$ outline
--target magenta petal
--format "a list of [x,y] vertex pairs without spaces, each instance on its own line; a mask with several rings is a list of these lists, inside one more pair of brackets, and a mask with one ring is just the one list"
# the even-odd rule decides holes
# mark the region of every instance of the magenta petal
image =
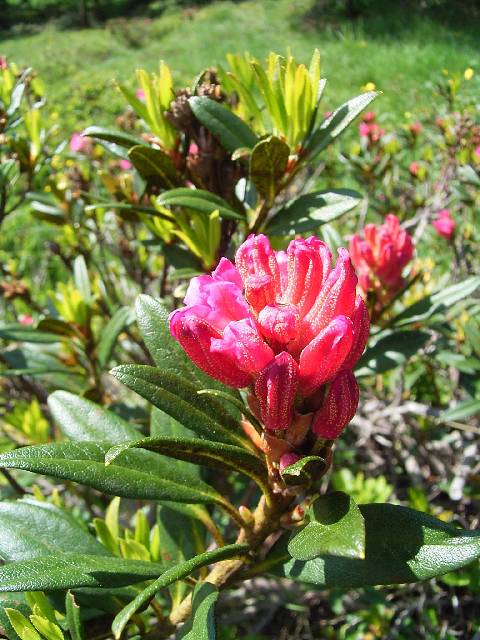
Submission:
[[281,352],[267,367],[262,370],[255,383],[255,395],[259,403],[262,422],[268,430],[284,430],[289,427],[293,419],[294,401],[298,383],[298,366],[294,359],[286,352]]
[[241,388],[249,385],[251,381],[250,376],[239,368],[229,357],[221,353],[212,352],[211,342],[222,335],[204,319],[193,314],[190,308],[174,311],[170,316],[170,329],[173,337],[175,337],[192,361],[207,374],[227,385],[237,388]]
[[341,368],[350,350],[353,340],[353,322],[345,316],[338,316],[307,345],[300,354],[299,368],[300,376],[300,392],[307,397],[319,387],[333,378]]
[[358,407],[359,395],[359,389],[355,377],[351,371],[343,371],[332,382],[322,406],[314,415],[312,426],[312,431],[318,436],[327,440],[332,440],[337,438],[345,427],[352,419]]
[[352,318],[353,328],[353,339],[352,346],[349,353],[342,366],[342,369],[353,369],[363,352],[369,335],[370,325],[370,319],[368,309],[362,297],[359,295],[356,300],[354,313]]
[[246,319],[230,323],[226,326],[222,336],[212,340],[211,345],[211,351],[215,353],[223,354],[227,357],[242,371],[254,376],[262,370],[274,357],[274,353],[260,335],[250,319]]

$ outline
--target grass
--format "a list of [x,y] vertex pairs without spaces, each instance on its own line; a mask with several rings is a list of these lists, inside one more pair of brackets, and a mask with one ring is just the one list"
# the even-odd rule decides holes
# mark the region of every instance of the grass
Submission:
[[328,80],[324,109],[335,106],[341,101],[358,93],[366,83],[372,82],[385,93],[377,108],[398,119],[406,110],[418,114],[432,104],[433,95],[431,86],[444,68],[461,73],[467,67],[480,68],[477,25],[466,22],[454,28],[431,17],[414,15],[398,3],[386,1],[380,6],[388,9],[362,21],[338,20],[335,26],[320,19],[306,29],[296,15],[306,0],[291,2],[284,0],[254,0],[240,3],[218,2],[187,15],[173,14],[149,21],[135,19],[129,26],[138,46],[129,46],[122,35],[103,28],[82,30],[61,30],[49,25],[36,34],[0,40],[0,52],[20,64],[34,67],[43,79],[52,112],[57,112],[59,120],[67,131],[92,123],[111,124],[125,104],[114,88],[114,79],[134,85],[134,69],[141,67],[154,70],[162,58],[171,66],[178,83],[188,83],[201,68],[222,62],[226,53],[247,51],[262,58],[270,51],[286,52],[289,46],[298,58],[307,61],[314,46],[320,49],[323,62],[323,73]]

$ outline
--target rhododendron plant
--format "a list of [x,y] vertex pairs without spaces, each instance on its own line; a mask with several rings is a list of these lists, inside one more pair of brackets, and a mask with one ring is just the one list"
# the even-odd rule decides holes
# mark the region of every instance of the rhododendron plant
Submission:
[[[315,237],[292,240],[286,251],[273,251],[265,235],[251,235],[236,251],[235,266],[224,257],[212,274],[196,277],[191,281],[185,297],[186,306],[173,312],[170,317],[171,332],[194,362],[209,375],[232,387],[249,387],[251,409],[267,431],[280,437],[299,453],[307,454],[310,443],[302,450],[309,423],[313,433],[324,439],[335,439],[354,415],[358,402],[358,386],[351,372],[364,349],[369,330],[368,312],[362,297],[356,294],[357,278],[347,250],[339,249],[336,267],[332,268],[332,255],[326,244]],[[302,434],[298,434],[300,422]]]
[[383,225],[367,224],[363,231],[363,237],[355,235],[351,238],[349,248],[353,264],[357,270],[359,279],[359,284],[365,293],[371,291],[376,292],[381,299],[385,300],[402,288],[404,281],[402,274],[403,270],[413,257],[414,246],[413,241],[409,234],[401,228],[398,218],[392,214],[388,214]]
[[453,237],[455,231],[456,223],[454,219],[451,215],[449,209],[441,209],[437,214],[432,224],[438,234],[443,237],[449,240]]

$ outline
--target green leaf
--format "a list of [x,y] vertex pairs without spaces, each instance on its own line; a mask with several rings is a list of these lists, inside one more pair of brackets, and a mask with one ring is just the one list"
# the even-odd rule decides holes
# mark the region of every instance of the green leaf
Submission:
[[344,588],[416,582],[438,576],[466,565],[480,556],[480,532],[462,530],[423,513],[401,506],[386,504],[359,505],[365,521],[366,539],[365,559],[358,559],[326,555],[305,562],[290,558],[287,548],[288,536],[284,536],[274,547],[264,563],[276,575],[319,586]]
[[59,336],[53,333],[41,331],[33,327],[20,324],[12,323],[13,324],[0,325],[0,338],[6,340],[28,342],[32,343],[49,344],[57,342],[60,340]]
[[133,321],[133,315],[130,307],[121,307],[115,312],[101,332],[97,346],[97,358],[100,366],[105,368],[111,357],[119,336]]
[[67,626],[72,640],[85,640],[85,637],[80,615],[80,607],[76,604],[74,595],[69,590],[66,595],[65,604]]
[[111,443],[100,443],[82,442],[80,443],[59,443],[26,447],[0,455],[0,466],[25,470],[81,483],[110,495],[141,500],[160,500],[191,503],[207,503],[212,502],[223,505],[225,501],[220,494],[207,484],[201,481],[195,473],[190,473],[185,466],[181,475],[168,458],[142,450],[131,450],[121,455],[114,463],[106,467],[104,461],[106,452],[111,448]]
[[44,202],[34,200],[29,203],[32,209],[31,213],[35,218],[59,225],[63,225],[67,223],[67,216],[64,210],[52,204],[48,204]]
[[288,466],[281,471],[281,474],[283,479],[287,485],[303,485],[312,483],[315,479],[320,477],[325,470],[327,465],[325,460],[318,456],[304,456],[294,463]]
[[97,126],[90,126],[82,132],[82,136],[90,137],[107,142],[113,143],[120,146],[128,149],[134,146],[138,146],[140,142],[138,139],[124,132]]
[[90,303],[92,302],[92,295],[90,283],[90,278],[84,256],[80,254],[75,258],[73,266],[75,287],[81,294],[85,302]]
[[22,640],[42,640],[42,637],[37,632],[33,626],[25,616],[20,612],[14,609],[5,608],[5,612],[11,624],[15,631]]
[[269,202],[273,202],[280,182],[285,173],[288,161],[290,150],[287,144],[276,136],[269,136],[256,144],[250,156],[250,178],[254,183],[259,193]]
[[354,208],[361,201],[361,196],[358,192],[346,189],[320,191],[301,196],[291,201],[277,212],[267,224],[267,232],[274,235],[290,235],[305,232],[319,227],[339,217]]
[[12,609],[19,611],[25,616],[29,615],[30,611],[30,607],[25,603],[23,599],[14,600],[5,596],[5,600],[2,596],[0,603],[0,624],[3,632],[9,640],[22,640],[13,627],[6,612],[7,610]]
[[[225,411],[222,405],[214,398],[197,394],[197,387],[179,375],[144,365],[122,365],[110,371],[117,379],[161,410],[166,412],[185,426],[204,438],[242,446],[248,445],[248,441],[240,432],[240,425],[233,416]],[[221,414],[221,422],[216,419]]]
[[37,630],[41,635],[49,640],[64,640],[64,636],[59,626],[55,623],[39,615],[34,614],[29,617],[31,622]]
[[56,391],[48,397],[48,405],[52,416],[64,434],[70,439],[76,441],[104,441],[114,443],[122,442],[138,438],[140,434],[137,429],[114,413],[90,401],[65,391]]
[[151,207],[147,207],[136,204],[125,203],[114,201],[105,201],[89,205],[85,207],[85,211],[89,212],[100,209],[109,209],[129,212],[134,215],[137,212],[143,213],[164,219],[171,222],[171,217],[164,214]]
[[192,616],[184,625],[177,636],[177,640],[216,640],[216,636],[214,615],[214,606],[218,598],[219,593],[215,586],[207,582],[196,585],[193,593],[192,602]]
[[91,535],[71,516],[66,512],[48,503],[26,499],[22,500],[0,502],[0,557],[6,561],[24,560],[59,552],[63,551],[68,552],[74,547],[79,553],[93,555],[104,555],[108,553],[104,547]]
[[199,189],[185,188],[178,188],[164,192],[156,198],[157,204],[167,207],[178,206],[187,208],[208,215],[217,209],[221,218],[231,219],[244,220],[244,216],[235,211],[228,203],[220,197],[208,191]]
[[194,96],[189,99],[190,106],[195,116],[211,133],[217,137],[222,145],[228,152],[232,153],[237,149],[242,147],[253,148],[258,141],[257,137],[247,124],[227,108],[223,105],[209,98]]
[[480,399],[474,399],[470,400],[466,400],[447,410],[440,415],[439,418],[444,421],[455,421],[463,419],[480,413]]
[[45,317],[38,323],[37,328],[39,331],[52,333],[63,337],[81,337],[77,330],[69,323],[54,317]]
[[61,555],[50,555],[12,563],[0,567],[0,592],[35,591],[53,591],[85,587],[99,587],[104,588],[125,586],[157,577],[162,570],[162,566],[156,563],[141,561],[124,560],[120,558],[72,553],[66,553]]
[[305,151],[309,157],[315,156],[332,143],[361,112],[381,93],[372,91],[362,94],[350,100],[342,105],[317,128],[313,132],[306,145]]
[[480,276],[473,276],[461,282],[442,289],[416,302],[394,318],[393,323],[397,326],[401,326],[418,322],[423,322],[432,316],[435,312],[446,311],[458,302],[463,300],[475,292],[480,285]]
[[351,497],[341,492],[336,492],[323,496],[318,497],[309,508],[306,514],[307,524],[293,532],[288,543],[288,551],[292,557],[298,560],[310,560],[322,555],[327,555],[363,559],[365,555],[365,528],[364,519],[359,508]]
[[385,331],[380,334],[375,344],[367,349],[359,361],[355,372],[357,376],[361,376],[372,375],[385,372],[402,364],[424,347],[430,337],[429,333],[418,330],[408,330],[403,331]]
[[129,149],[128,156],[132,163],[143,178],[148,182],[152,184],[157,184],[162,187],[173,188],[178,181],[178,175],[175,167],[170,157],[163,151],[159,149],[140,144]]
[[147,438],[133,442],[128,442],[117,445],[107,452],[105,459],[107,465],[114,461],[121,453],[131,448],[145,449],[178,459],[204,465],[215,469],[226,470],[233,470],[243,473],[256,481],[261,487],[266,486],[267,479],[265,466],[259,458],[242,448],[223,443],[219,443],[206,440],[162,437],[163,438]]
[[186,577],[204,566],[230,558],[234,556],[245,554],[250,547],[246,544],[234,544],[206,552],[191,559],[166,571],[156,580],[145,589],[116,616],[112,625],[112,630],[117,640],[119,639],[122,633],[132,616],[155,596],[158,591],[168,586],[175,581]]

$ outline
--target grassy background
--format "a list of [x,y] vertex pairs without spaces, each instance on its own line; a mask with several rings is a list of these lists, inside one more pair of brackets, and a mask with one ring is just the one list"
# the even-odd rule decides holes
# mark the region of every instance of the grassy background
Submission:
[[134,70],[139,67],[155,70],[161,58],[171,66],[178,83],[187,83],[200,68],[224,61],[225,53],[247,51],[261,58],[272,50],[284,53],[288,46],[298,58],[307,61],[314,46],[320,49],[323,62],[323,74],[329,81],[324,105],[326,109],[355,94],[368,82],[372,82],[385,93],[376,109],[397,119],[407,110],[419,114],[432,103],[433,92],[432,85],[444,68],[461,73],[467,67],[479,68],[478,24],[468,20],[441,19],[434,15],[413,14],[403,3],[386,0],[380,5],[383,9],[354,22],[338,17],[326,21],[321,15],[312,20],[301,19],[307,0],[257,0],[239,3],[218,2],[198,10],[172,13],[153,20],[135,18],[127,24],[136,46],[129,45],[122,34],[107,28],[79,30],[62,30],[52,25],[43,26],[35,35],[0,38],[0,53],[21,64],[34,67],[44,80],[51,111],[56,112],[67,131],[91,123],[110,124],[125,104],[114,88],[114,79],[134,85]]

